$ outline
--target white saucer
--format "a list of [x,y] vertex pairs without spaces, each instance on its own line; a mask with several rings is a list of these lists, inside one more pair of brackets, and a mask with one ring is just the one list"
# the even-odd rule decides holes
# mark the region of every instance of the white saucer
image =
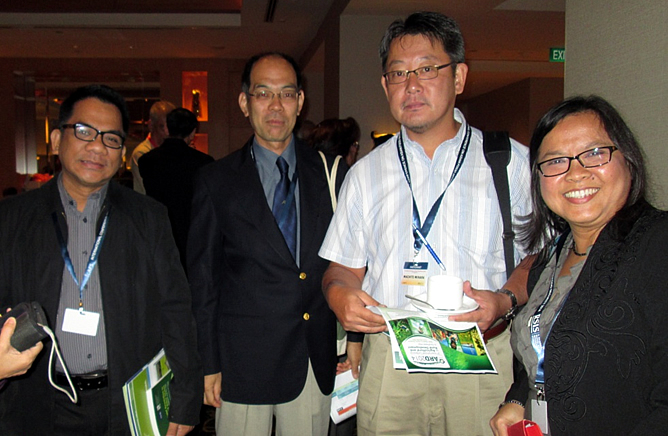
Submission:
[[[415,300],[410,300],[412,305],[419,310],[430,315],[444,316],[451,315],[456,315],[471,312],[478,309],[479,305],[472,299],[465,295],[463,298],[463,303],[461,307],[457,309],[435,309],[430,307],[426,304]],[[415,295],[416,298],[426,301],[426,293]]]

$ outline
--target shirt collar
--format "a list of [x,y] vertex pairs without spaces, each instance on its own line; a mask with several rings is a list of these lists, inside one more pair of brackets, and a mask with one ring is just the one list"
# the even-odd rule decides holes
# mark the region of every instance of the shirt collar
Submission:
[[[252,146],[253,150],[252,150],[255,157],[256,165],[261,166],[270,171],[278,171],[276,161],[279,155],[268,149],[260,145],[254,137]],[[296,168],[296,156],[294,136],[293,134],[289,144],[280,156],[282,156],[287,162],[289,166],[289,175],[291,180]]]
[[[467,124],[465,117],[459,109],[455,108],[454,111],[454,118],[460,125],[457,134],[452,138],[445,141],[440,144],[435,153],[434,156],[442,149],[448,148],[453,146],[459,148],[464,138]],[[426,156],[423,147],[417,142],[411,140],[408,135],[405,127],[402,124],[401,131],[405,146],[408,151],[410,149],[416,152],[419,152]]]
[[[62,179],[62,172],[57,175],[57,183],[58,189],[60,196],[61,202],[66,210],[70,207],[73,207],[74,210],[77,210],[77,206],[76,202],[70,195],[66,190],[63,184]],[[109,182],[107,182],[102,188],[97,191],[93,192],[87,199],[92,203],[94,203],[93,206],[99,209],[101,206],[102,201],[106,198]],[[88,208],[88,201],[87,206]]]

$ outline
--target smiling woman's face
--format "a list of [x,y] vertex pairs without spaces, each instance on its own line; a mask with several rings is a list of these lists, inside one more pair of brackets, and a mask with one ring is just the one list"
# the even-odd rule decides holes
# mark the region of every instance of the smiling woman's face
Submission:
[[[566,220],[573,230],[600,232],[603,228],[624,205],[630,192],[631,176],[625,160],[621,152],[617,150],[612,153],[611,161],[607,165],[591,168],[585,168],[576,160],[571,161],[569,172],[553,177],[540,177],[541,195],[547,206],[555,213]],[[543,139],[538,154],[537,162],[563,156],[572,157],[592,148],[608,146],[614,146],[597,115],[591,112],[584,112],[568,116],[559,122]]]

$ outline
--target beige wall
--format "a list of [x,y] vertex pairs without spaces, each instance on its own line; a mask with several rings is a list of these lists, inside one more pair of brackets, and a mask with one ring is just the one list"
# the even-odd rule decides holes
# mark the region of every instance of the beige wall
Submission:
[[552,106],[563,99],[563,80],[552,78],[530,78],[512,84],[480,96],[465,101],[460,107],[469,122],[474,126],[484,130],[505,130],[509,132],[511,137],[523,144],[528,145],[534,128],[539,118]]
[[[387,27],[397,17],[391,16],[345,16],[341,16],[341,26],[340,117],[352,116],[359,122],[362,134],[361,154],[367,153],[371,148],[370,132],[373,130],[385,132],[396,132],[399,126],[392,116],[381,83],[381,68],[378,52],[378,45]],[[518,82],[486,94],[465,101],[459,100],[457,106],[464,112],[471,124],[482,129],[495,130],[508,130],[513,137],[524,143],[528,143],[532,129],[540,116],[552,105],[561,100],[563,95],[563,83],[561,79],[533,78]],[[471,68],[476,68],[477,64],[473,63]]]
[[668,112],[668,4],[665,0],[566,0],[566,39],[565,96],[596,93],[610,101],[621,113],[636,135],[646,153],[656,204],[664,208],[668,207],[668,173],[665,169],[668,159],[668,124],[666,120]]
[[341,48],[339,117],[343,118],[351,116],[357,120],[361,127],[360,156],[369,152],[373,146],[369,135],[372,130],[387,132],[396,132],[400,126],[392,118],[380,80],[382,74],[378,52],[378,45],[387,27],[397,17],[391,16],[349,16],[343,15],[341,21],[340,44]]

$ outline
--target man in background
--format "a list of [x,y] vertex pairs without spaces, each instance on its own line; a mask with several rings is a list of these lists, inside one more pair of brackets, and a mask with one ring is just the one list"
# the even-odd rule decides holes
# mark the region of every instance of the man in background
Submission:
[[177,108],[170,112],[166,118],[169,134],[160,147],[154,149],[143,155],[139,160],[139,168],[147,195],[156,199],[167,207],[173,234],[180,254],[181,261],[185,269],[187,239],[190,222],[191,205],[193,196],[193,179],[197,170],[206,164],[215,161],[212,157],[195,149],[190,146],[196,134],[198,126],[197,116],[186,108]]
[[166,122],[166,117],[168,113],[175,109],[175,105],[167,101],[158,101],[150,108],[148,124],[149,134],[145,140],[139,144],[133,151],[131,159],[131,170],[133,177],[133,186],[134,190],[142,194],[146,194],[139,168],[138,163],[139,158],[151,150],[160,146],[169,133]]

